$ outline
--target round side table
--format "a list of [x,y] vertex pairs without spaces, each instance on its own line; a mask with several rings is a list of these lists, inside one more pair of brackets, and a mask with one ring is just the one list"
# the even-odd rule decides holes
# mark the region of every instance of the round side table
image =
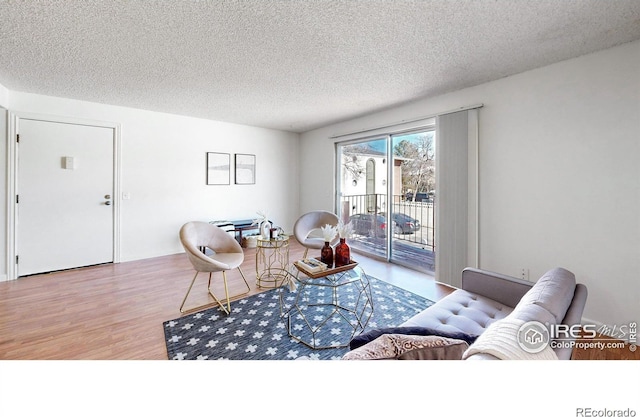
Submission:
[[270,239],[266,239],[262,237],[257,237],[256,252],[256,285],[260,288],[275,288],[280,286],[288,280],[289,254],[289,236],[285,235]]

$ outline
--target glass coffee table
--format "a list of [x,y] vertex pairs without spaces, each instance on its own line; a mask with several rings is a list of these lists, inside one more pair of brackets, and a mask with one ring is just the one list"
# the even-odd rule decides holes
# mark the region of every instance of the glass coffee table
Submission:
[[296,291],[289,291],[285,288],[281,287],[281,311],[287,322],[288,336],[313,349],[322,349],[346,347],[354,336],[361,333],[365,328],[373,312],[373,301],[370,282],[365,272],[355,261],[347,266],[329,269],[316,273],[308,272],[294,263],[295,268],[289,278],[296,284]]

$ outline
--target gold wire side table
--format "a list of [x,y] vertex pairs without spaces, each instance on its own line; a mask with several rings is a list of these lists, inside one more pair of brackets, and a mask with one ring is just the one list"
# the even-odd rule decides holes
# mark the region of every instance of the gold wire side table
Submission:
[[[300,273],[290,275],[297,285],[295,292],[291,292],[287,295],[281,295],[281,310],[285,311],[288,333],[290,337],[313,349],[324,349],[346,347],[354,336],[361,333],[366,327],[373,312],[373,299],[369,280],[363,269],[354,262],[346,267],[332,268],[317,274],[310,273],[294,264]],[[287,292],[284,287],[278,291]]]
[[268,239],[261,237],[257,237],[256,250],[256,285],[260,288],[275,288],[279,287],[286,281],[288,281],[289,255],[289,236],[285,235],[281,235],[276,238]]

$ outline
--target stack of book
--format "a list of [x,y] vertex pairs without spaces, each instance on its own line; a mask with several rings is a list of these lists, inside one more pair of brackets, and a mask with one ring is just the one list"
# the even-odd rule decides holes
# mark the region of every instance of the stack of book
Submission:
[[316,273],[324,271],[328,268],[326,264],[316,259],[312,258],[307,258],[297,261],[296,260],[296,265],[308,272],[312,273]]

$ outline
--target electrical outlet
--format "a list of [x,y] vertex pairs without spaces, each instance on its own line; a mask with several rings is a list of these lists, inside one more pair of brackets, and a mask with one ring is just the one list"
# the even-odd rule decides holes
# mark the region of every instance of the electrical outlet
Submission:
[[520,278],[528,281],[529,279],[529,270],[526,268],[521,268],[520,277]]

